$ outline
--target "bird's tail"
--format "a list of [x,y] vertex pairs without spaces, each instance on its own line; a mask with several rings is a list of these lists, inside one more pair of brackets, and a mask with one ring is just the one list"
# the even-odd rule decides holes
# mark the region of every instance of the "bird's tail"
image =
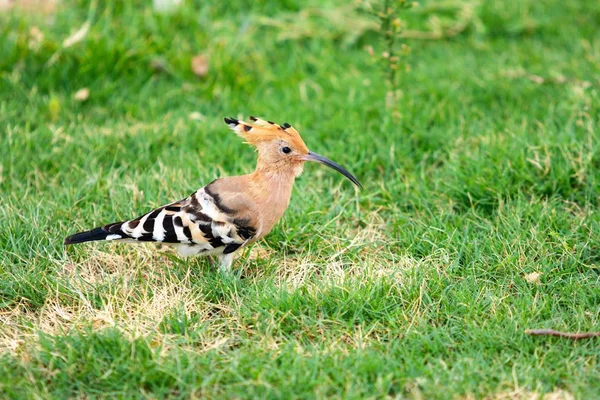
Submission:
[[99,227],[91,230],[74,234],[65,238],[64,243],[66,245],[88,242],[92,241],[111,240],[117,240],[122,239],[127,236],[120,230],[121,222],[113,224],[107,225],[103,227]]

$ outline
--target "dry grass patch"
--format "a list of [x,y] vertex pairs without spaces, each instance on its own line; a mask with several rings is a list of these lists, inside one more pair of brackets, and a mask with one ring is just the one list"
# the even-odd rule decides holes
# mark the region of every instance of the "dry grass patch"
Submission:
[[517,388],[511,391],[500,392],[490,396],[485,397],[486,400],[574,400],[575,398],[572,393],[562,389],[553,390],[552,392],[542,393],[534,391],[530,391],[524,388]]
[[0,12],[13,10],[14,9],[24,12],[33,13],[52,14],[56,12],[56,9],[59,4],[59,0],[0,0]]
[[[394,240],[386,233],[386,223],[381,215],[376,211],[370,213],[364,218],[365,226],[357,229],[348,229],[340,226],[340,237],[327,237],[324,241],[326,247],[313,249],[309,252],[296,256],[286,257],[277,266],[275,272],[275,283],[281,287],[287,287],[291,292],[303,286],[316,286],[320,288],[345,284],[350,280],[388,279],[396,282],[404,271],[433,265],[438,270],[443,269],[449,260],[446,254],[434,254],[428,258],[419,260],[405,254],[397,254],[393,249]],[[256,246],[251,250],[255,252]]]
[[[225,325],[230,329],[235,326],[236,309],[224,303],[216,304],[206,300],[204,291],[195,287],[190,277],[191,269],[198,267],[192,263],[185,265],[176,264],[165,255],[158,254],[149,247],[139,246],[136,250],[120,253],[109,253],[94,249],[90,250],[86,259],[80,262],[69,261],[57,265],[59,275],[63,278],[60,284],[65,286],[68,297],[58,290],[49,297],[42,308],[34,312],[20,304],[4,311],[0,316],[0,351],[14,352],[20,344],[34,340],[38,332],[59,335],[89,327],[94,329],[117,328],[132,338],[143,336],[163,334],[160,326],[164,319],[175,311],[194,316],[203,325],[202,334],[205,338],[208,348],[221,341]],[[178,277],[172,270],[187,268],[183,277]],[[219,318],[213,318],[218,310]]]

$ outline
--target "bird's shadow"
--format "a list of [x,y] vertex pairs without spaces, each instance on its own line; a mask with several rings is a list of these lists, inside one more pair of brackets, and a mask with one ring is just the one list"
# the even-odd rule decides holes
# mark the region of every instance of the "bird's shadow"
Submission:
[[206,280],[235,281],[246,281],[252,278],[260,275],[256,266],[252,265],[253,263],[246,260],[247,256],[242,256],[237,260],[237,269],[234,261],[234,266],[230,272],[224,272],[219,269],[219,265],[217,259],[212,256],[181,258],[172,253],[164,252],[162,255],[172,263],[169,268],[176,267],[168,271],[182,280],[186,279],[193,283],[206,282]]

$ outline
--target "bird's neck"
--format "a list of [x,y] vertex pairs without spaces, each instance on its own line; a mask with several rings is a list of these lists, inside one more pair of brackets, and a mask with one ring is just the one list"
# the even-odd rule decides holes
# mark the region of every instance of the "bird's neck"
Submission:
[[265,192],[274,194],[276,193],[285,198],[289,199],[296,176],[296,172],[293,167],[279,168],[265,168],[258,165],[256,169],[252,174],[252,179],[258,188],[265,191]]
[[261,209],[266,211],[261,216],[263,230],[262,228],[261,236],[266,235],[285,212],[290,202],[293,185],[296,177],[296,172],[293,167],[289,168],[261,168],[260,164],[255,171],[251,174],[251,178],[255,192],[254,196],[262,205]]

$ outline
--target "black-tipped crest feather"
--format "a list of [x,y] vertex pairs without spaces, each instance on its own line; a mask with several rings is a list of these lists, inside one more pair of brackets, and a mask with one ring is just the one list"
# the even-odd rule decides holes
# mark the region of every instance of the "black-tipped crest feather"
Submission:
[[233,128],[239,124],[239,120],[236,119],[231,117],[225,117],[224,120],[225,123],[229,125],[229,126]]

